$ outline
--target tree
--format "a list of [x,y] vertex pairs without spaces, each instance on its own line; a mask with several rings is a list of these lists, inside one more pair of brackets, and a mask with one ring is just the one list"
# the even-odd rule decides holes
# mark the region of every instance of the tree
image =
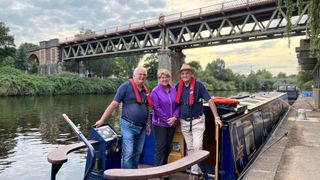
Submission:
[[279,72],[277,76],[277,78],[286,78],[286,73],[280,72]]
[[224,80],[224,73],[225,67],[225,63],[223,59],[217,58],[219,59],[214,60],[210,63],[207,64],[206,69],[211,75],[217,79],[222,80]]
[[225,81],[233,81],[235,78],[235,76],[232,70],[228,68],[224,70],[224,75]]
[[304,89],[305,86],[303,85],[309,81],[311,81],[313,78],[313,72],[310,70],[303,70],[299,72],[297,76],[297,84],[300,89]]
[[246,76],[242,74],[237,73],[237,74],[234,75],[234,79],[235,85],[238,90],[246,90],[247,88],[246,80]]
[[13,58],[15,54],[15,48],[14,41],[14,37],[9,35],[10,28],[6,27],[5,23],[1,22],[0,23],[0,66],[2,66],[8,62],[6,59],[7,62],[3,62],[4,61],[5,61],[5,58],[9,56]]
[[214,60],[210,63],[208,63],[206,67],[206,71],[207,71],[214,77],[219,80],[226,81],[232,81],[234,78],[234,74],[231,69],[226,69],[225,67],[225,63],[223,59],[217,58],[219,59]]
[[145,61],[144,67],[147,69],[148,79],[149,80],[153,81],[154,80],[156,81],[158,79],[157,76],[157,72],[159,64],[159,60],[157,55],[155,54],[151,54],[153,55],[148,56]]
[[192,61],[186,64],[188,64],[189,65],[197,71],[201,71],[202,69],[201,65],[200,65],[199,61]]
[[257,76],[261,76],[267,79],[271,79],[272,77],[272,73],[268,71],[265,69],[261,70],[259,69],[256,73]]
[[29,65],[28,69],[29,73],[34,74],[38,73],[38,69],[39,65],[36,61],[31,61],[31,63],[29,63],[28,67]]
[[115,68],[114,74],[118,76],[128,78],[132,77],[133,71],[138,65],[140,61],[143,56],[143,55],[139,54],[141,55],[134,55],[123,57],[118,57],[114,59],[116,63]]
[[94,31],[90,29],[81,28],[79,34],[74,35],[75,38],[84,38],[86,36],[90,35],[94,33]]
[[66,69],[66,71],[77,73],[78,73],[78,61],[74,59],[66,61],[65,60],[64,65]]
[[4,57],[1,63],[1,66],[7,66],[14,67],[14,61],[15,61],[14,57],[10,56],[5,56],[7,57]]
[[30,43],[24,43],[20,45],[16,52],[15,56],[15,60],[14,64],[15,68],[23,70],[26,70],[32,67],[32,68],[34,72],[34,66],[38,64],[39,63],[34,60],[28,60],[26,56],[27,50],[32,48],[37,47],[37,45]]
[[[261,88],[261,86],[259,82],[259,80],[256,75],[255,73],[251,72],[246,79],[247,89],[252,90],[256,90]],[[261,78],[260,81],[261,83]]]
[[87,62],[89,67],[90,73],[94,73],[92,74],[102,77],[107,77],[114,74],[114,68],[116,65],[114,58],[106,58],[108,59],[103,58],[105,59],[101,59],[89,60]]

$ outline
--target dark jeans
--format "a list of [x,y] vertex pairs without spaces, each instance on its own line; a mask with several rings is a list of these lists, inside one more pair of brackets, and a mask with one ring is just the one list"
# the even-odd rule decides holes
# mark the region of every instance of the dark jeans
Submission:
[[154,128],[155,138],[156,153],[155,154],[155,165],[158,166],[163,165],[169,163],[167,162],[168,156],[171,150],[171,146],[175,129],[177,127],[166,127],[158,126],[154,125],[153,128]]

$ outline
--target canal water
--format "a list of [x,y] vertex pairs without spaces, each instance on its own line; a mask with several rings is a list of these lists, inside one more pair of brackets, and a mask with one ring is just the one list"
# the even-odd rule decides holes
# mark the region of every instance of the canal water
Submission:
[[[106,107],[112,100],[114,95],[82,95],[76,96],[51,96],[29,97],[0,97],[0,180],[13,179],[17,180],[34,179],[50,179],[50,174],[51,164],[47,162],[47,156],[49,152],[61,146],[72,143],[80,142],[77,136],[62,118],[61,114],[66,113],[75,124],[80,126],[82,132],[87,137],[91,126],[99,119]],[[68,162],[64,164],[57,175],[57,179],[61,180],[68,179],[83,179],[86,151],[76,151],[78,152],[69,154]],[[121,110],[118,110],[106,121],[119,130],[118,118]],[[213,95],[226,97],[236,95],[236,92],[214,92]]]

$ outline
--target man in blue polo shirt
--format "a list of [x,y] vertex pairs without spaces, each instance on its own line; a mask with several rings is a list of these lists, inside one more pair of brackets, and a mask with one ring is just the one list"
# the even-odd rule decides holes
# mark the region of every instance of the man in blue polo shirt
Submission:
[[[204,111],[203,107],[202,100],[208,101],[212,112],[215,118],[215,123],[221,127],[222,123],[218,114],[216,107],[204,85],[199,81],[194,78],[194,70],[187,64],[183,64],[180,70],[180,82],[176,85],[177,91],[176,103],[179,104],[180,112],[180,116],[181,130],[184,136],[186,142],[188,154],[192,154],[194,151],[201,150],[203,145],[203,139],[205,128],[205,120]],[[197,165],[191,167],[192,174],[200,174],[199,168]]]
[[105,121],[115,109],[119,106],[120,102],[122,102],[122,110],[120,120],[120,125],[122,136],[122,157],[121,168],[132,169],[138,168],[139,159],[142,152],[145,139],[145,134],[149,135],[151,131],[150,127],[149,106],[153,106],[149,95],[148,90],[144,85],[146,79],[147,73],[146,68],[139,67],[134,70],[133,79],[120,85],[116,93],[114,99],[104,112],[101,118],[94,124],[98,127],[104,124]]

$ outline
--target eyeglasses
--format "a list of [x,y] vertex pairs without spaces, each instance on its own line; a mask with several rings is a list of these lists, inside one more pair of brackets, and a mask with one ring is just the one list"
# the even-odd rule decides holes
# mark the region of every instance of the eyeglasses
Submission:
[[139,74],[136,75],[140,76],[147,76],[147,74],[139,73]]

